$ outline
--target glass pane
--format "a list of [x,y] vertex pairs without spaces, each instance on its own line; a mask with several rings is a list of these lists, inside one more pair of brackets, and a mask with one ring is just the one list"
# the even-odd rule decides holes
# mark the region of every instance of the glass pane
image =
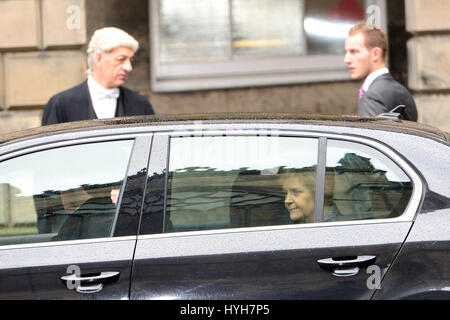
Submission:
[[344,47],[345,40],[348,35],[349,29],[354,25],[364,20],[365,14],[365,0],[307,0],[305,3],[305,12],[304,27],[306,38],[308,54],[342,54],[345,52]]
[[412,194],[412,185],[410,179],[399,167],[383,154],[367,146],[355,143],[335,140],[328,140],[327,153],[327,173],[325,193],[325,207],[329,208],[324,221],[354,220],[361,219],[389,218],[401,215],[405,209]]
[[232,27],[234,56],[295,56],[303,53],[301,20],[302,22],[302,1],[296,0],[232,0]]
[[219,60],[229,60],[230,54],[230,35],[229,4],[229,0],[160,0],[160,59],[162,64],[170,63],[195,62],[199,62]]
[[41,242],[60,240],[78,239],[110,236],[112,223],[116,210],[117,199],[125,175],[133,141],[127,140],[65,147],[42,151],[29,154],[5,161],[0,164],[0,245]]
[[182,0],[159,0],[160,52],[160,64],[196,62],[229,61],[237,58],[260,57],[279,57],[324,54],[329,55],[344,54],[344,44],[350,28],[365,19],[366,8],[377,1],[371,0]]
[[[231,228],[309,222],[314,218],[314,197],[312,193],[315,187],[315,168],[317,160],[317,140],[304,138],[249,136],[228,136],[224,137],[198,137],[172,138],[170,144],[169,178],[166,219],[166,232],[174,232],[223,228]],[[296,193],[297,198],[292,198],[292,189],[307,188],[303,197]],[[312,179],[300,186],[300,181],[295,178],[301,175],[306,175]]]

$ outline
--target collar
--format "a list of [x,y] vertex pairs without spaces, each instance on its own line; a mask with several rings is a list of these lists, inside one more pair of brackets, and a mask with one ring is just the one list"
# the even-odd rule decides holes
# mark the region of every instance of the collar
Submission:
[[92,76],[93,75],[89,75],[87,81],[87,85],[88,83],[89,90],[95,97],[100,98],[106,97],[111,98],[118,98],[120,94],[120,92],[119,88],[107,89],[105,88],[95,80]]
[[390,73],[389,72],[388,68],[382,68],[375,71],[366,77],[366,78],[362,86],[363,90],[366,91],[367,91],[375,79],[384,74]]

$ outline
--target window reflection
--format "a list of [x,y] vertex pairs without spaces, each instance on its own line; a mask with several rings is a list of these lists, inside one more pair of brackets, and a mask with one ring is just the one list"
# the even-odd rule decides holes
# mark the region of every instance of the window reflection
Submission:
[[313,1],[305,1],[305,12],[304,27],[307,45],[308,54],[339,54],[344,52],[344,43],[350,28],[354,25],[364,20],[364,0],[315,0]]
[[239,57],[252,56],[278,56],[299,55],[303,53],[301,22],[302,18],[302,1],[296,0],[188,0],[181,1],[173,0],[160,0],[160,23],[161,31],[160,35],[161,57],[161,63],[208,61],[224,61]]
[[232,18],[233,52],[235,56],[291,56],[300,55],[304,53],[301,24],[302,16],[302,1],[296,0],[232,0]]
[[116,209],[117,195],[121,188],[133,144],[132,140],[86,144],[52,149],[36,152],[1,162],[0,167],[0,245],[41,242],[60,240],[79,239],[110,236],[111,228]]
[[[362,144],[352,142],[327,139],[325,180],[317,180],[318,142],[315,138],[247,136],[227,136],[225,137],[196,137],[172,138],[170,144],[170,152],[165,232],[173,232],[304,223],[344,221],[368,219],[380,219],[396,217],[403,213],[412,195],[412,187],[411,180],[400,168],[381,152]],[[316,189],[323,192],[323,199],[316,199]],[[316,207],[316,200],[321,204],[320,209]]]
[[346,34],[351,25],[365,20],[385,24],[386,13],[385,0],[209,0],[156,0],[149,2],[152,24],[152,81],[154,90],[159,92],[182,91],[300,83],[323,81],[338,81],[349,79],[348,71],[343,61]]
[[316,165],[318,144],[317,139],[303,138],[251,136],[228,136],[226,137],[200,137],[172,138],[170,146],[169,177],[166,224],[166,232],[174,232],[223,228],[231,228],[285,224],[293,223],[285,206],[285,194],[282,189],[282,174],[306,168],[312,168]]
[[365,6],[371,1],[363,0],[182,0],[159,0],[160,42],[160,59],[162,64],[192,62],[223,61],[252,57],[276,57],[318,54],[339,54],[344,52],[344,41],[351,26],[363,20],[365,15]]
[[171,63],[207,61],[224,60],[228,60],[230,56],[230,33],[229,0],[160,0],[159,12],[160,16],[160,58],[162,64]]
[[328,140],[327,153],[327,176],[325,184],[325,193],[332,195],[336,210],[332,216],[328,216],[328,221],[367,219],[395,217],[403,213],[412,194],[412,186],[409,177],[396,165],[384,155],[366,146],[356,143],[333,140]]

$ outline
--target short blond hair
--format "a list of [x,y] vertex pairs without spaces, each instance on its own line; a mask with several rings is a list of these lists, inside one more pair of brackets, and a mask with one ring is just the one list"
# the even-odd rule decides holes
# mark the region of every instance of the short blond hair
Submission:
[[366,48],[371,49],[377,47],[382,48],[382,57],[385,62],[388,51],[388,40],[385,32],[380,28],[375,25],[371,25],[363,22],[356,25],[352,27],[349,31],[349,36],[353,36],[357,34],[362,34],[364,38],[364,43]]
[[94,32],[88,45],[87,51],[88,57],[88,69],[87,73],[91,74],[95,67],[95,54],[101,52],[99,53],[109,52],[115,48],[121,46],[129,48],[136,52],[139,47],[138,41],[126,32],[120,29],[113,27],[106,27],[97,30]]

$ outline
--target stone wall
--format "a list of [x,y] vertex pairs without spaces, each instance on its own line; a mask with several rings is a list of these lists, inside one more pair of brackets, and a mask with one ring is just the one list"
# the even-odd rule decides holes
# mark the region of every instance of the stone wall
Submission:
[[0,5],[0,59],[0,134],[22,129],[40,126],[41,122],[42,108],[53,94],[70,87],[85,79],[86,71],[86,58],[83,47],[86,43],[85,0],[1,0]]
[[407,42],[408,52],[408,66],[409,72],[408,85],[414,92],[414,97],[418,107],[419,121],[436,126],[450,132],[450,20],[448,16],[450,12],[450,0],[405,0],[406,12],[406,28],[414,36]]
[[[114,26],[124,29],[139,40],[140,48],[135,57],[134,68],[127,81],[127,86],[148,97],[157,113],[165,114],[201,112],[234,112],[238,111],[255,112],[261,111],[332,114],[354,114],[356,110],[356,97],[360,82],[354,81],[200,91],[168,93],[153,93],[150,82],[150,52],[148,0],[127,0],[125,5],[123,0],[0,0],[0,117],[0,134],[22,129],[39,126],[44,105],[53,94],[77,84],[86,78],[86,44],[93,31],[104,26]],[[450,20],[446,19],[446,13],[450,11],[450,0],[387,0],[390,48],[390,68],[394,78],[412,90],[419,109],[419,121],[450,131],[450,77],[448,72],[450,64]]]

